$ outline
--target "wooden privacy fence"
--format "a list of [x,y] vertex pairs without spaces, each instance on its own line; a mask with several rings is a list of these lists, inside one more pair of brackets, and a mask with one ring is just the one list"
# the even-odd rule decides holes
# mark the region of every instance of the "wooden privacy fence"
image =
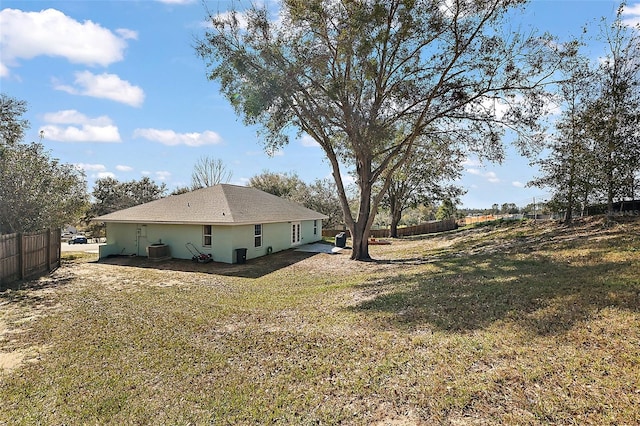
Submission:
[[[397,229],[398,237],[412,236],[446,231],[456,229],[457,225],[455,219],[448,219],[450,220],[428,222],[414,226],[399,228]],[[384,238],[389,236],[390,229],[376,229],[370,231],[369,238]],[[350,235],[348,230],[344,231],[338,230],[323,230],[322,233],[324,237],[335,237],[338,233],[345,232],[349,237]]]
[[9,283],[38,276],[51,271],[60,266],[61,248],[61,234],[59,229],[51,229],[33,233],[17,233],[5,235],[0,235],[0,288],[4,288]]

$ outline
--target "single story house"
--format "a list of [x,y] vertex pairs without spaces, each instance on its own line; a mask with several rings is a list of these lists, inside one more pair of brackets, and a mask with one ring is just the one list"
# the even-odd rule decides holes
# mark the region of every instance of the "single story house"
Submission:
[[[93,221],[106,223],[106,245],[100,246],[100,259],[112,255],[132,255],[145,256],[150,253],[150,247],[167,246],[170,253],[167,257],[192,260],[195,251],[211,256],[215,262],[235,263],[320,240],[322,236],[322,221],[326,216],[295,203],[254,188],[227,184],[220,184],[179,195],[175,195],[94,218]],[[239,258],[245,252],[246,258]]]

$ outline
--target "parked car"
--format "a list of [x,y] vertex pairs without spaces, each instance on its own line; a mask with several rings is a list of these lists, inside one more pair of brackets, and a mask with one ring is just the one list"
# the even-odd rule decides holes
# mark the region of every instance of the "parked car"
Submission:
[[79,235],[77,235],[68,240],[68,244],[87,244],[88,242],[87,238],[85,236]]

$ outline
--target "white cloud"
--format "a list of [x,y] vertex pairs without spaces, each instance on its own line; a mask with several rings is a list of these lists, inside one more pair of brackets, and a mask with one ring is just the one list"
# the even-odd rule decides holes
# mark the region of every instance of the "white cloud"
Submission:
[[142,138],[169,146],[185,145],[192,147],[197,147],[207,145],[215,145],[221,143],[222,141],[221,137],[216,133],[212,131],[205,131],[201,133],[194,132],[192,133],[177,133],[172,130],[152,129],[149,128],[145,129],[136,129],[134,132],[134,137],[138,138]]
[[124,29],[120,28],[122,29],[116,29],[115,31],[124,39],[132,39],[137,40],[138,38],[138,34],[135,30]]
[[476,158],[471,158],[467,157],[462,163],[463,166],[466,167],[478,167],[482,165],[482,163]]
[[54,113],[47,113],[44,115],[44,119],[47,123],[58,124],[90,124],[98,126],[103,125],[108,125],[112,124],[112,120],[107,116],[100,116],[96,118],[90,118],[76,110],[62,110]]
[[[350,175],[346,175],[342,174],[341,177],[343,184],[345,187],[350,185],[354,185],[356,184],[356,180],[354,176]],[[331,176],[331,180],[333,177],[334,176]]]
[[71,126],[64,127],[53,125],[45,125],[40,128],[40,131],[44,132],[45,139],[64,142],[119,142],[121,141],[117,126],[112,125],[106,126],[83,125],[79,127]]
[[301,145],[305,147],[318,147],[320,146],[312,137],[305,133],[300,140]]
[[114,74],[103,73],[99,75],[95,75],[89,71],[84,71],[75,73],[75,86],[55,83],[53,88],[73,94],[108,99],[137,107],[142,105],[145,96],[143,90],[139,87],[133,85]]
[[64,58],[73,63],[78,63],[93,66],[107,66],[124,58],[124,51],[127,46],[126,40],[138,37],[134,31],[121,29],[116,34],[100,25],[89,20],[80,23],[74,19],[55,9],[48,9],[37,12],[26,12],[16,9],[7,9],[0,11],[0,47],[5,65],[10,66],[17,65],[18,59],[31,59],[38,56],[48,56]]
[[622,16],[630,16],[630,17],[622,20],[625,25],[632,26],[640,25],[640,3],[636,3],[636,4],[631,6],[627,5],[623,7]]
[[478,169],[474,168],[470,168],[466,169],[467,173],[478,176],[484,178],[491,183],[499,183],[500,179],[498,178],[496,173],[491,171],[489,172],[484,172]]
[[87,176],[93,179],[104,178],[110,177],[115,179],[116,175],[114,173],[107,171],[106,165],[100,164],[77,163],[73,165],[78,169],[84,171]]
[[526,185],[524,183],[517,181],[513,181],[512,184],[514,187],[521,188],[525,188]]
[[[483,96],[478,104],[469,104],[466,108],[468,112],[471,112],[483,114],[488,114],[494,117],[498,120],[503,120],[513,104],[514,105],[523,103],[524,99],[520,94],[511,99],[507,99]],[[545,114],[558,115],[561,111],[561,107],[550,100],[544,106]]]
[[240,178],[236,181],[232,183],[235,184],[239,186],[248,186],[250,182],[251,179],[249,178],[244,177]]
[[95,118],[91,118],[75,110],[64,110],[56,112],[44,114],[44,119],[48,124],[40,127],[38,131],[43,132],[45,139],[49,140],[65,142],[121,142],[121,140],[118,129],[107,116],[102,116]]
[[116,170],[124,172],[129,172],[133,170],[133,167],[124,165],[116,165]]
[[488,172],[484,174],[484,176],[488,181],[492,183],[496,183],[500,182],[500,180],[497,176],[495,172]]
[[155,174],[156,178],[161,181],[165,181],[169,179],[171,176],[171,172],[167,171],[156,171]]
[[500,98],[484,97],[481,102],[481,107],[486,111],[493,115],[499,120],[503,119],[505,114],[509,111],[509,106],[505,100]]
[[85,171],[101,172],[105,172],[106,170],[106,166],[102,164],[95,164],[79,163],[74,165],[76,166],[76,167]]
[[8,67],[6,66],[1,62],[0,63],[0,78],[4,78],[9,76],[10,73]]

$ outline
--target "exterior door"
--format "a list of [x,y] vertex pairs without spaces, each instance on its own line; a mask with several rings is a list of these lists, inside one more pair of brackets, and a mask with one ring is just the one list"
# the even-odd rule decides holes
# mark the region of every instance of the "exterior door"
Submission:
[[299,245],[300,243],[300,231],[301,227],[300,222],[292,222],[291,225],[291,242],[292,246]]

